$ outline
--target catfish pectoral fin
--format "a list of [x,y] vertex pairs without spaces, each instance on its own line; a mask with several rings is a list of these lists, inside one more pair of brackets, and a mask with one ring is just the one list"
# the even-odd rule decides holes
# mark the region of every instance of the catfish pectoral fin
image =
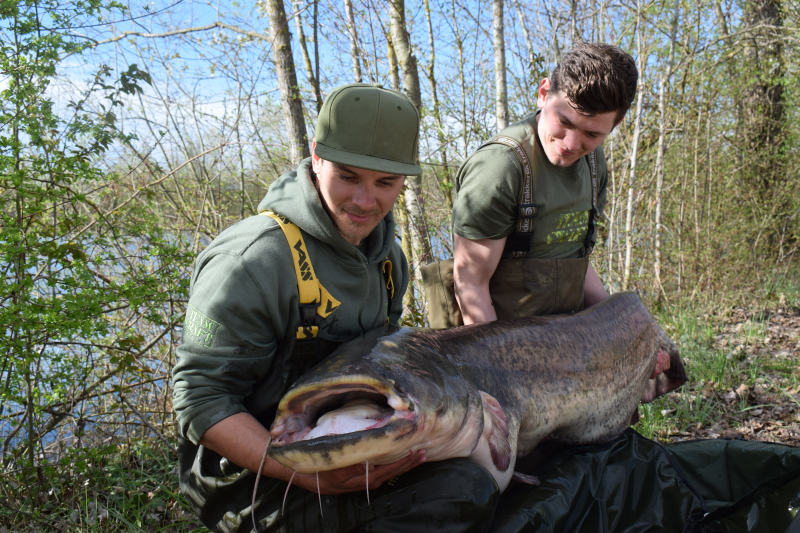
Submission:
[[685,370],[678,348],[662,333],[662,343],[658,350],[664,350],[669,356],[670,366],[662,373],[658,375],[653,379],[649,379],[645,390],[640,399],[641,403],[649,403],[655,399],[681,387],[688,380]]
[[483,405],[484,411],[484,423],[483,438],[485,438],[488,444],[492,460],[496,468],[501,472],[507,471],[511,461],[511,447],[509,437],[508,422],[501,406],[495,398],[483,391],[479,391]]
[[535,476],[523,474],[515,471],[512,476],[512,480],[530,485],[534,485],[538,486],[540,484],[539,479]]
[[682,359],[680,357],[679,350],[673,343],[669,342],[669,345],[666,350],[670,357],[670,367],[656,378],[657,386],[657,392],[658,396],[666,394],[682,386],[688,379]]

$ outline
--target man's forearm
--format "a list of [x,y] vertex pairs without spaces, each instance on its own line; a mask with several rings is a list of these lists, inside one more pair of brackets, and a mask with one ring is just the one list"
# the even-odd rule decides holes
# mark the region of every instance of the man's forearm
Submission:
[[502,255],[506,239],[489,239],[473,240],[462,237],[457,234],[454,237],[454,273],[455,295],[462,313],[462,317],[465,325],[497,320],[496,312],[492,304],[489,288],[489,283]]
[[[200,441],[201,445],[216,452],[238,466],[253,472],[257,471],[269,438],[269,431],[264,427],[249,413],[237,413],[219,422],[207,430]],[[286,481],[291,477],[292,471],[271,458],[267,457],[261,475]]]
[[460,283],[456,282],[455,288],[455,292],[458,303],[461,310],[463,321],[465,325],[477,323],[495,321],[497,318],[496,312],[492,304],[488,284],[484,286],[463,282]]

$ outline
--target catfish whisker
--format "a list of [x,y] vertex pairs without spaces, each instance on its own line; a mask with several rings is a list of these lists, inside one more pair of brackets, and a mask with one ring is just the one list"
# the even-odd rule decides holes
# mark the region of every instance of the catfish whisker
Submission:
[[316,475],[316,479],[317,483],[318,493],[320,508],[320,513],[324,518],[323,510],[322,512],[321,493],[319,483],[319,472],[317,472]]
[[293,471],[293,473],[288,483],[283,500],[281,512],[281,514],[285,514],[285,502],[288,495],[289,489],[296,474],[297,473]]
[[369,463],[370,462],[366,461],[366,493],[367,497],[368,505],[370,505],[369,490]]
[[256,515],[255,508],[255,501],[262,470],[271,444],[272,438],[271,433],[267,440],[267,441],[256,476],[251,502],[251,516],[253,523],[254,528],[253,529],[254,533],[258,531],[255,516]]

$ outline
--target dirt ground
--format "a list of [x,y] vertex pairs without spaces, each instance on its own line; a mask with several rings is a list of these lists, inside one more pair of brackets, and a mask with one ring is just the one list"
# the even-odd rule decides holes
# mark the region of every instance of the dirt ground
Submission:
[[[686,431],[665,431],[659,437],[666,442],[702,438],[738,438],[800,446],[800,313],[800,308],[777,309],[770,311],[755,312],[736,308],[714,340],[715,348],[728,352],[734,369],[738,366],[738,376],[734,370],[724,384],[711,381],[696,385],[690,393],[690,400],[696,400],[696,394],[703,394],[703,400],[713,403],[713,422],[692,423]],[[759,335],[752,334],[754,324],[758,324]]]

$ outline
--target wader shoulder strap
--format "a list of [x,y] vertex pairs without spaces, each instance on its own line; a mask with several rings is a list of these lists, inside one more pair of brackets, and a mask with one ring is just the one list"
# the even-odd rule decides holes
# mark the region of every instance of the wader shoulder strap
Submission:
[[597,155],[596,150],[590,153],[586,156],[590,171],[591,176],[592,198],[591,209],[589,214],[588,227],[584,245],[581,250],[581,257],[588,257],[593,251],[596,243],[597,225],[599,218],[599,211],[597,208]]
[[497,135],[485,142],[479,149],[490,144],[502,144],[510,147],[518,157],[523,167],[523,181],[519,196],[517,208],[517,225],[514,232],[507,238],[502,258],[523,258],[529,251],[534,230],[534,219],[538,213],[538,205],[533,203],[532,172],[532,161],[525,149],[519,141],[507,136]]
[[[521,143],[511,137],[498,135],[485,142],[479,149],[490,144],[503,144],[512,148],[523,166],[523,182],[519,197],[517,209],[517,228],[507,239],[502,258],[523,258],[529,252],[534,230],[534,219],[538,213],[538,204],[533,204],[532,172],[531,159]],[[599,211],[597,207],[597,156],[596,150],[587,154],[586,158],[590,171],[592,196],[586,238],[580,256],[585,257],[591,254],[595,246]]]
[[314,271],[301,231],[297,226],[282,215],[269,211],[262,211],[259,215],[271,217],[279,224],[289,244],[292,253],[298,289],[301,322],[296,329],[296,337],[300,339],[316,337],[318,333],[318,327],[316,323],[316,314],[324,318],[335,311],[341,304],[320,283]]

